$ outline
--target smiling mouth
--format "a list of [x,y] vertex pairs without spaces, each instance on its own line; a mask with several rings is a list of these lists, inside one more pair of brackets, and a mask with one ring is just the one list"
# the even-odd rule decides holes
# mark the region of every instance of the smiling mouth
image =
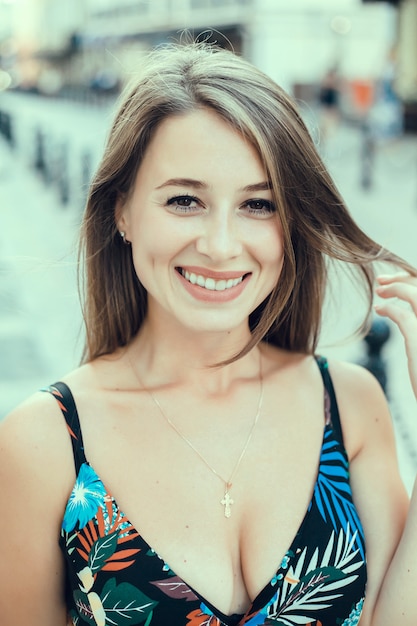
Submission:
[[224,291],[235,287],[241,283],[248,274],[244,274],[237,278],[223,279],[217,280],[211,277],[207,277],[187,271],[182,268],[177,268],[177,271],[190,283],[211,291]]

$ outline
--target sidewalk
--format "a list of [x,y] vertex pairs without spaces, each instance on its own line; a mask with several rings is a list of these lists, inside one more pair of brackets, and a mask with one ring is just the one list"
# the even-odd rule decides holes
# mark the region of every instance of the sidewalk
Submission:
[[[81,350],[80,332],[82,327],[76,280],[76,240],[84,199],[82,163],[83,155],[89,154],[91,168],[95,167],[103,148],[106,133],[110,122],[109,111],[103,108],[90,108],[80,104],[45,100],[36,96],[0,93],[0,110],[12,113],[15,146],[13,150],[0,136],[0,209],[2,221],[0,232],[0,369],[0,418],[38,388],[50,383],[78,364]],[[47,185],[39,172],[33,166],[35,159],[35,136],[39,129],[44,134],[50,153],[55,155],[61,145],[68,146],[68,176],[71,188],[68,204],[62,205],[57,184]],[[59,167],[60,162],[50,164]]]
[[[10,106],[19,122],[16,132],[17,147],[13,152],[0,137],[0,207],[2,222],[0,233],[0,396],[0,419],[14,406],[40,387],[53,382],[78,363],[82,344],[80,337],[81,321],[77,295],[75,242],[80,218],[82,194],[74,193],[65,207],[61,204],[55,186],[48,187],[31,166],[33,158],[29,139],[37,126],[42,126],[53,141],[67,141],[71,162],[72,182],[78,176],[81,156],[87,149],[95,166],[101,153],[110,120],[109,111],[61,102],[46,103],[36,98],[8,98],[8,102],[2,97],[0,108]],[[372,188],[364,191],[360,185],[360,154],[361,138],[357,129],[342,125],[325,149],[325,160],[357,222],[371,236],[417,266],[417,137],[406,137],[396,143],[378,146]],[[394,328],[384,351],[388,367],[390,403],[397,434],[401,465],[406,484],[410,489],[417,466],[417,407],[409,382],[404,350],[399,332]],[[353,331],[360,312],[360,301],[352,285],[343,278],[343,290],[336,285],[333,295],[338,309],[329,304],[325,311],[324,331],[318,351],[329,357],[358,361],[363,357],[363,343],[358,341],[340,343]]]
[[75,278],[75,257],[73,244],[79,216],[70,211],[64,211],[59,207],[53,190],[46,189],[42,181],[35,176],[0,142],[0,202],[2,222],[0,237],[0,350],[0,416],[41,386],[52,381],[50,375],[56,376],[75,365],[76,360],[73,343],[79,316],[76,303],[77,297]]

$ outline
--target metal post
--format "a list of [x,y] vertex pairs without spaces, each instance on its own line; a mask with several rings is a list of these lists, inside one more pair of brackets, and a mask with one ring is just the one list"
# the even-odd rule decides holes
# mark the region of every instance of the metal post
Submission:
[[364,120],[361,126],[362,137],[361,156],[361,185],[363,189],[368,189],[372,188],[375,150],[375,142],[369,122],[370,121]]
[[386,363],[382,357],[381,353],[385,344],[389,339],[391,332],[388,322],[381,318],[375,318],[372,323],[370,329],[364,340],[367,347],[367,356],[361,364],[372,373],[379,382],[385,394],[387,391],[387,378]]

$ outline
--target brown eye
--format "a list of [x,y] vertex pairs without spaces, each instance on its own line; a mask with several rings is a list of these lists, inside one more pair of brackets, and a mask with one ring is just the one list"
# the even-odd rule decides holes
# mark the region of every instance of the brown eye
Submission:
[[183,197],[178,197],[170,201],[169,200],[169,204],[173,204],[174,203],[179,205],[180,206],[189,207],[193,199],[191,197],[187,196],[181,196]]
[[275,207],[272,202],[264,199],[256,199],[247,201],[246,206],[248,209],[249,213],[256,215],[257,213],[261,216],[269,215],[275,211]]
[[188,212],[187,209],[191,212],[196,210],[200,204],[197,198],[187,195],[182,195],[180,196],[175,196],[167,200],[167,205],[175,211],[182,212]]

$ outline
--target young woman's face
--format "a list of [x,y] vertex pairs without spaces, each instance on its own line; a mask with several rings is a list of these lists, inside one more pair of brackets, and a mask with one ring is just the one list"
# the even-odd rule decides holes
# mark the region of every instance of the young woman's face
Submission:
[[166,119],[158,128],[147,150],[139,170],[132,193],[124,206],[118,208],[118,225],[131,243],[135,269],[141,282],[148,292],[148,317],[160,316],[164,323],[178,324],[191,330],[201,332],[229,332],[237,328],[248,330],[248,315],[269,295],[279,278],[283,261],[283,241],[281,227],[276,215],[267,176],[256,152],[236,131],[212,111],[204,109]]

